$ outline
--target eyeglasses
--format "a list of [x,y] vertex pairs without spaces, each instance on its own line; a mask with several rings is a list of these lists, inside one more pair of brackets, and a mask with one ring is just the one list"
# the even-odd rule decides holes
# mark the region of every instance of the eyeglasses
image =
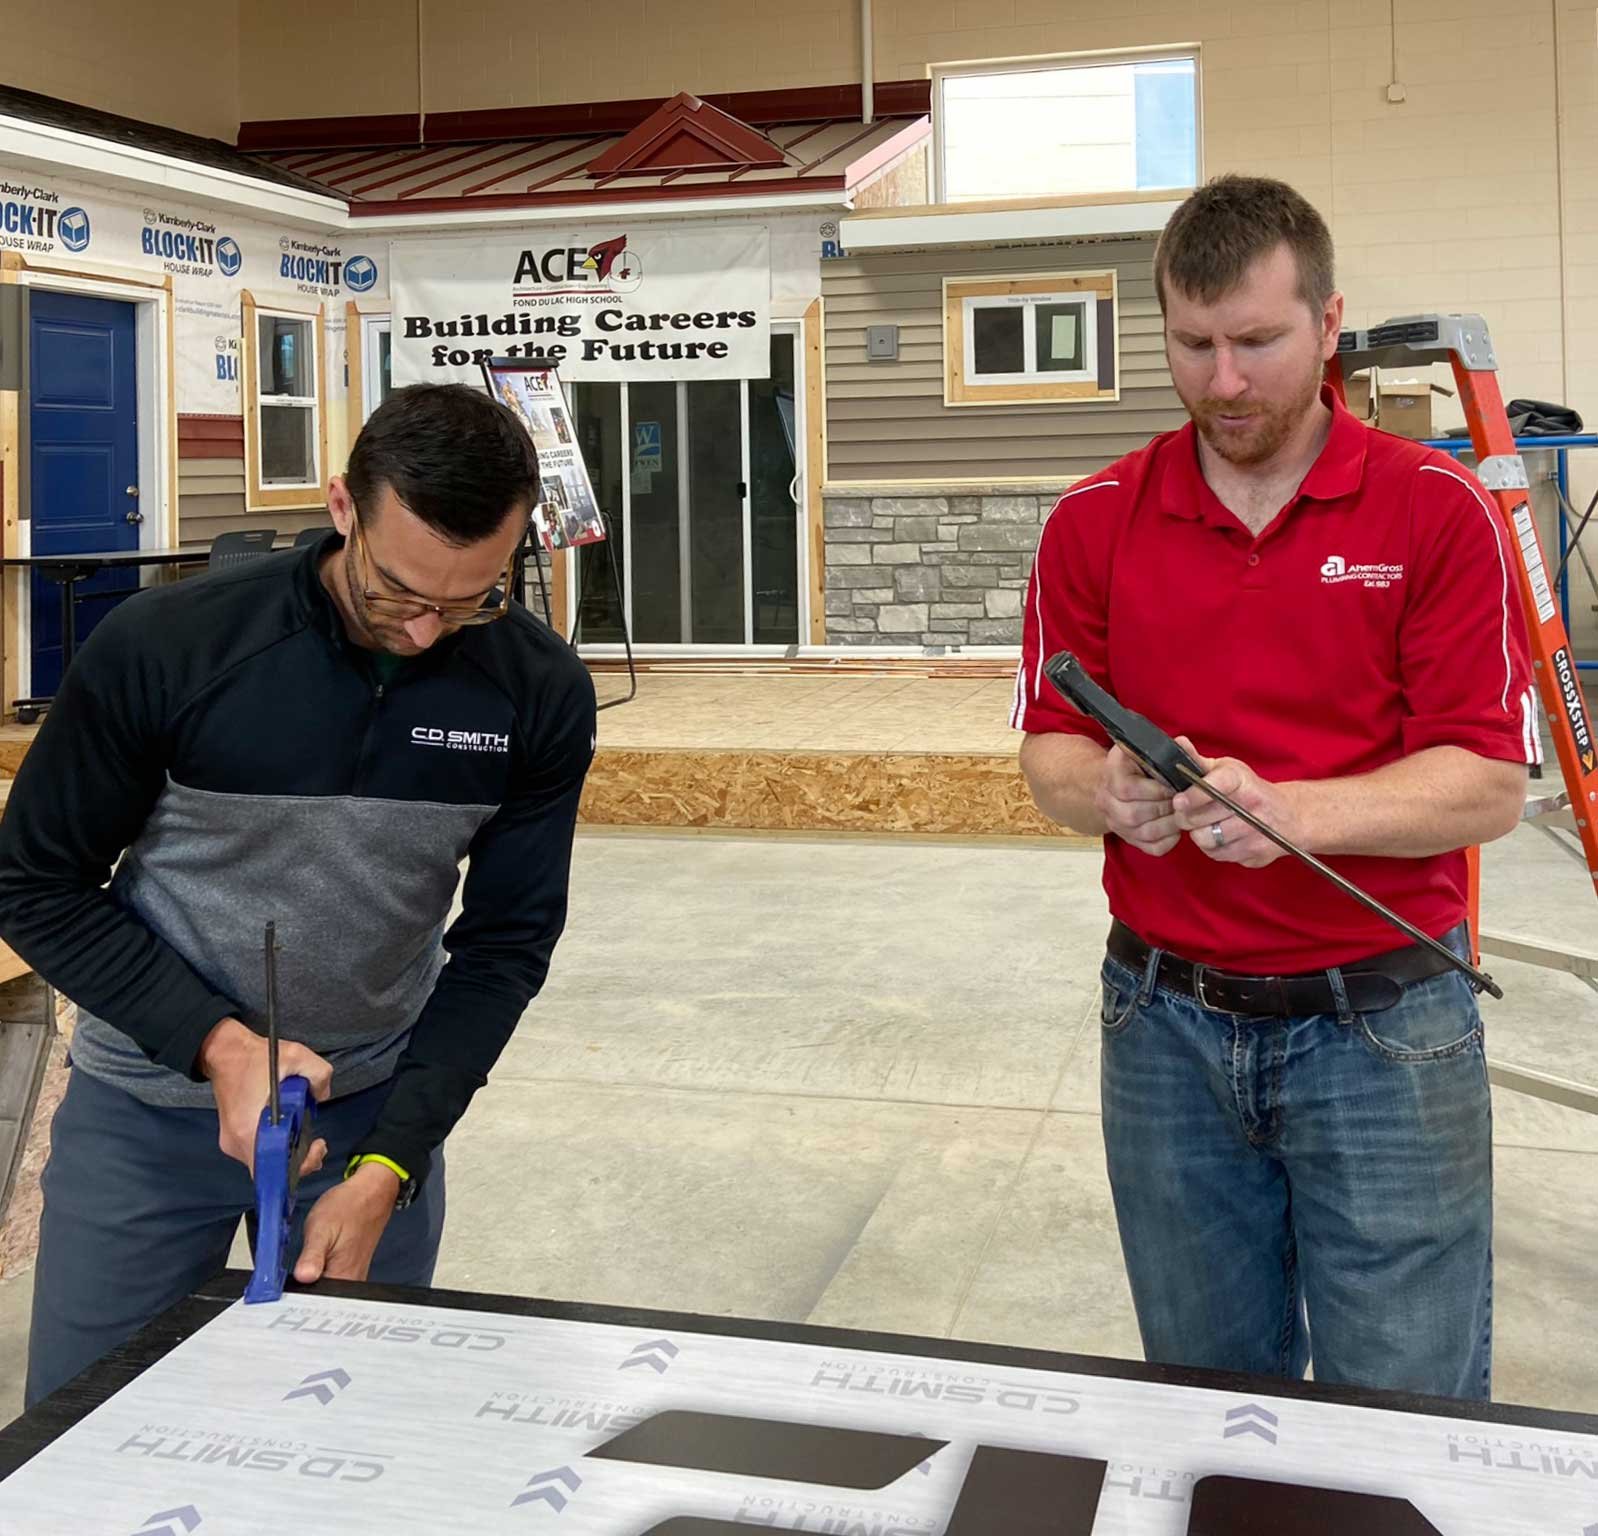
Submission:
[[433,604],[420,599],[377,592],[372,589],[368,556],[361,531],[358,510],[351,505],[351,541],[358,565],[363,598],[370,609],[381,615],[407,621],[433,613],[442,623],[459,627],[488,624],[501,618],[508,612],[516,555],[513,550],[499,583],[500,595],[497,605],[491,601],[492,590],[476,605]]

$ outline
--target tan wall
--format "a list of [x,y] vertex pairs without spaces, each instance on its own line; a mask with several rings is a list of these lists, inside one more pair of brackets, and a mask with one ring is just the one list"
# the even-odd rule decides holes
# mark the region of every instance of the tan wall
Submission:
[[[1320,205],[1333,225],[1353,324],[1419,309],[1470,308],[1485,312],[1498,342],[1507,394],[1566,397],[1598,424],[1598,184],[1588,171],[1598,144],[1598,58],[1590,3],[1544,0],[1506,9],[1499,0],[1145,0],[1137,6],[1105,6],[1102,0],[876,0],[877,78],[918,78],[935,62],[1190,42],[1203,46],[1205,171],[1242,170],[1285,176]],[[859,78],[856,0],[628,0],[574,11],[509,0],[423,0],[426,107],[439,110],[838,82]],[[250,118],[414,110],[417,106],[415,0],[375,0],[332,8],[307,0],[242,0],[242,116]],[[1406,102],[1386,101],[1394,45]]]
[[[1591,5],[1545,0],[1507,10],[1495,0],[1392,0],[1397,35],[1388,30],[1390,0],[1153,0],[1132,10],[1078,0],[892,0],[878,44],[881,77],[910,77],[939,61],[1198,41],[1202,51],[1205,174],[1234,170],[1284,177],[1315,201],[1333,226],[1350,323],[1363,324],[1415,310],[1472,309],[1484,313],[1496,338],[1506,394],[1569,399],[1598,425],[1598,298],[1561,303],[1561,216],[1567,293],[1598,295],[1598,191],[1586,169],[1598,144],[1598,61]],[[1394,46],[1407,101],[1387,102]],[[1563,107],[1563,154],[1556,128],[1555,16],[1559,34],[1557,82]],[[1460,420],[1457,409],[1443,405],[1443,423]]]
[[0,8],[0,79],[12,86],[188,132],[235,142],[239,118],[239,17],[233,0],[6,0]]
[[[859,14],[854,0],[616,0],[593,6],[533,5],[520,0],[421,0],[423,106],[433,112],[598,100],[793,87],[858,80]],[[240,0],[243,69],[241,91],[244,119],[413,112],[418,108],[417,0],[362,0],[330,7],[317,0]],[[310,54],[299,41],[309,35],[318,41]]]
[[[909,481],[952,482],[1048,477],[1062,482],[1089,473],[1186,420],[1165,363],[1160,319],[1152,282],[1152,239],[1025,249],[891,253],[828,261],[823,266],[826,365],[828,484]],[[1113,269],[1117,271],[1120,400],[1061,405],[945,408],[944,397],[943,277]],[[880,322],[900,325],[900,359],[873,363],[866,356],[866,326]]]

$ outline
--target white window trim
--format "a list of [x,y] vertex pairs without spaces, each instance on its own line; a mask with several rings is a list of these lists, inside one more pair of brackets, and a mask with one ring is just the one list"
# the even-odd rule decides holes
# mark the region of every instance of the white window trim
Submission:
[[[999,273],[966,273],[942,278],[943,402],[946,408],[985,408],[1017,405],[1101,403],[1120,399],[1119,276],[1116,268],[1107,268]],[[1078,381],[1059,372],[1033,373],[1005,383],[988,374],[972,383],[967,360],[971,334],[965,301],[993,297],[1034,297],[1074,296],[1088,293],[1096,295],[1095,303],[1108,299],[1114,319],[1111,332],[1112,368],[1109,385],[1101,384],[1098,371],[1096,324],[1092,373]]]
[[[795,373],[795,473],[790,482],[796,518],[799,648],[805,649],[811,621],[811,554],[808,506],[809,469],[805,447],[809,430],[806,369],[814,365],[806,353],[804,320],[772,318],[770,329],[793,337]],[[750,640],[753,625],[752,552],[750,536],[751,499],[744,496],[744,550],[745,644],[631,641],[635,657],[739,654],[780,656],[792,654],[793,643],[753,644]],[[633,597],[634,593],[631,474],[622,476],[622,560],[625,613],[628,635],[634,635]],[[556,557],[565,561],[564,633],[569,636],[576,632],[578,549],[569,548]],[[748,380],[740,380],[740,402],[744,483],[749,484],[748,437]],[[620,429],[624,446],[631,443],[632,414],[628,381],[620,381]],[[598,658],[622,657],[625,648],[619,642],[589,641],[582,644],[583,655]],[[678,421],[685,430],[687,421],[685,384],[678,384]],[[571,406],[572,423],[576,426],[580,414]],[[680,456],[680,472],[686,471],[685,455]]]
[[[966,296],[961,299],[964,342],[962,362],[964,383],[976,387],[1015,384],[1097,382],[1097,298],[1077,291],[1018,296]],[[974,312],[980,308],[1019,309],[1023,315],[1022,325],[1024,364],[1022,371],[1005,373],[978,373],[975,366]],[[1039,370],[1036,359],[1036,328],[1032,313],[1039,305],[1071,304],[1082,309],[1084,368],[1077,370]]]
[[[1192,42],[1125,50],[1088,51],[1039,56],[957,61],[929,66],[931,83],[933,203],[947,204],[944,84],[948,78],[1047,71],[1076,67],[1095,67],[1191,59],[1194,65],[1195,187],[1205,180],[1202,63],[1200,43]],[[1137,188],[1106,189],[1102,195],[1105,201],[1114,201],[1117,196]]]
[[257,481],[264,492],[276,492],[320,489],[322,468],[321,435],[323,405],[317,396],[265,395],[260,389],[260,329],[262,320],[281,318],[303,324],[310,343],[310,379],[320,379],[322,365],[316,316],[300,312],[263,307],[255,309],[254,321],[257,354],[250,384],[255,392],[257,408],[261,411],[276,408],[309,409],[311,413],[310,441],[312,461],[312,474],[304,480],[267,480],[264,467],[264,433],[260,434],[255,446]]
[[364,424],[380,402],[378,393],[381,377],[379,338],[384,333],[389,334],[392,342],[392,317],[389,313],[362,315],[360,322],[362,357],[362,386],[361,419]]

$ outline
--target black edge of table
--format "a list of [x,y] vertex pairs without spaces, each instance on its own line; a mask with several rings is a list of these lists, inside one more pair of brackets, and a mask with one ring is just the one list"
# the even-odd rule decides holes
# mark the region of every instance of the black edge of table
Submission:
[[[1494,1402],[1482,1403],[1408,1393],[1054,1352],[1017,1346],[833,1328],[807,1324],[511,1296],[325,1280],[313,1287],[291,1286],[284,1296],[326,1297],[636,1328],[652,1332],[702,1333],[977,1364],[1111,1378],[1252,1397],[1262,1395],[1590,1436],[1598,1435],[1598,1416]],[[240,1298],[249,1274],[226,1270],[63,1387],[0,1431],[0,1482]]]

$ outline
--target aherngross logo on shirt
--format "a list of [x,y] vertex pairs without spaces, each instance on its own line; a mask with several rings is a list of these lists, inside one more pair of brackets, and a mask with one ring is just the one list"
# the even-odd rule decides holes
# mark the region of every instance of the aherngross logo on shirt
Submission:
[[412,744],[464,751],[509,753],[510,735],[487,731],[447,730],[436,727],[417,726],[411,730]]
[[1365,587],[1386,588],[1403,579],[1404,566],[1400,563],[1366,563],[1350,565],[1342,555],[1330,555],[1319,568],[1323,585],[1334,585],[1350,582],[1358,582]]

